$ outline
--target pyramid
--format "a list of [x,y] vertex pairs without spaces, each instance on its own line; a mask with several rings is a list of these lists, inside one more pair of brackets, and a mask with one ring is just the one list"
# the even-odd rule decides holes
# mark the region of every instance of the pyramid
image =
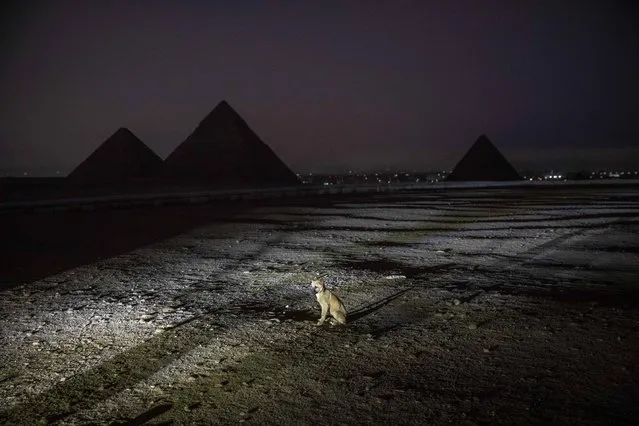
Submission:
[[175,181],[197,182],[225,186],[259,186],[292,185],[301,183],[297,177],[257,135],[230,105],[226,101],[222,101],[201,121],[197,127],[165,160],[165,176]]
[[459,162],[447,178],[448,181],[504,181],[521,180],[522,178],[507,160],[485,135],[481,135]]
[[86,159],[80,164],[66,178],[76,183],[91,184],[105,184],[120,183],[136,179],[154,177],[161,169],[163,160],[129,130],[125,128],[120,128],[104,142]]

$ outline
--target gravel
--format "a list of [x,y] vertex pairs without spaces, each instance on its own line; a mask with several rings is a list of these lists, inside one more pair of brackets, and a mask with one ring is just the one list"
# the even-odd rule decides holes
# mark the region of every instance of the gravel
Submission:
[[[476,189],[418,192],[317,203],[298,203],[248,208],[223,218],[218,215],[185,232],[0,292],[0,421],[4,424],[300,424],[633,424],[639,416],[639,370],[635,361],[639,348],[639,196],[635,188]],[[347,306],[349,325],[316,327],[319,312],[309,281],[320,275]],[[145,215],[144,209],[128,211],[130,215]]]

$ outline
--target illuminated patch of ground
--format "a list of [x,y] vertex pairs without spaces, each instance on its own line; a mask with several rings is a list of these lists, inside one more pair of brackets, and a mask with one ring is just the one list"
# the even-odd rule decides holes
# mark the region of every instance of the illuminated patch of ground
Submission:
[[[0,421],[4,424],[220,424],[240,422],[259,424],[314,424],[328,422],[351,424],[632,424],[639,415],[639,372],[636,362],[639,344],[639,201],[634,188],[479,189],[402,194],[325,204],[257,208],[136,250],[0,293]],[[344,301],[350,314],[348,327],[315,326],[320,313],[308,283],[319,273]]]

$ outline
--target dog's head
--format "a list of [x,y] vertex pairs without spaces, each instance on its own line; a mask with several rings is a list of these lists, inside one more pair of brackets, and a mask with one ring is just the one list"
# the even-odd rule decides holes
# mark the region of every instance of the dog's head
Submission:
[[323,290],[324,290],[325,286],[323,279],[319,278],[321,279],[316,279],[311,281],[311,287],[316,291],[314,292],[319,292]]

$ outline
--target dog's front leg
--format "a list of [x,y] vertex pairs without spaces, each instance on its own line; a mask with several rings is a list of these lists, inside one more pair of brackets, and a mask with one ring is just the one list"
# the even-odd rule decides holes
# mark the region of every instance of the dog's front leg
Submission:
[[320,303],[321,309],[321,317],[319,320],[317,325],[321,325],[325,322],[327,314],[328,314],[328,304],[324,303]]

